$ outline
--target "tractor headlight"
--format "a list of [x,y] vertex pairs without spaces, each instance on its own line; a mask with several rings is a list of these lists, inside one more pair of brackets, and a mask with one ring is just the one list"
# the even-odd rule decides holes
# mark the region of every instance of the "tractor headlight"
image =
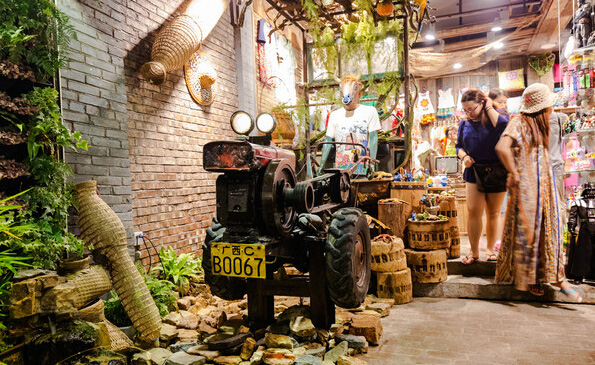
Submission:
[[266,134],[269,134],[273,132],[277,126],[277,121],[275,117],[271,114],[267,113],[262,113],[257,116],[256,121],[256,126],[258,130],[259,131]]
[[248,135],[252,131],[254,127],[254,123],[252,117],[247,113],[243,111],[236,111],[231,115],[230,121],[231,127],[235,133],[243,135]]

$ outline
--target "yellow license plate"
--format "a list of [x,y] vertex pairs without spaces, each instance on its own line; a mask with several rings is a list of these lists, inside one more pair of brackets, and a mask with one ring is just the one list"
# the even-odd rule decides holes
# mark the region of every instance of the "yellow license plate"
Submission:
[[261,244],[247,244],[225,243],[213,242],[211,245],[211,254],[212,274],[217,275],[252,278],[266,278],[265,250],[265,246]]

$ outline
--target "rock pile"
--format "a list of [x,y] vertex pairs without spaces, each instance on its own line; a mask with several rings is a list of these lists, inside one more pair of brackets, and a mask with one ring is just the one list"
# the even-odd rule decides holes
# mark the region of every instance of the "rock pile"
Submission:
[[395,300],[369,296],[361,307],[349,310],[337,308],[336,321],[329,330],[316,328],[312,322],[307,299],[303,302],[298,298],[276,297],[275,308],[277,315],[276,323],[262,329],[251,331],[244,319],[247,313],[247,300],[229,302],[204,294],[194,297],[184,297],[178,300],[179,310],[164,317],[161,329],[160,344],[163,348],[156,348],[136,354],[131,359],[131,365],[179,365],[202,364],[237,365],[333,364],[348,365],[366,364],[364,360],[357,359],[355,355],[367,352],[368,345],[377,345],[382,334],[381,317],[388,315]]

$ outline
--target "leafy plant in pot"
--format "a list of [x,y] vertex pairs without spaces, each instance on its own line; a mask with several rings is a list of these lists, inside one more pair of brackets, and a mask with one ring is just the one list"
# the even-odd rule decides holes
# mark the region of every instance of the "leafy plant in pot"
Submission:
[[152,268],[150,272],[158,278],[172,282],[179,293],[183,295],[187,294],[190,287],[190,280],[200,280],[200,276],[203,272],[202,267],[202,257],[197,257],[189,253],[184,253],[177,255],[174,249],[170,247],[166,249],[163,245],[159,252],[160,264]]

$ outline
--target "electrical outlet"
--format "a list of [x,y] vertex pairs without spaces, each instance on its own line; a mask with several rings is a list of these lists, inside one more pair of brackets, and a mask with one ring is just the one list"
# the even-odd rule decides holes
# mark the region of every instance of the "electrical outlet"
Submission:
[[135,245],[136,247],[140,247],[143,243],[143,238],[144,236],[142,232],[134,232],[135,241]]

